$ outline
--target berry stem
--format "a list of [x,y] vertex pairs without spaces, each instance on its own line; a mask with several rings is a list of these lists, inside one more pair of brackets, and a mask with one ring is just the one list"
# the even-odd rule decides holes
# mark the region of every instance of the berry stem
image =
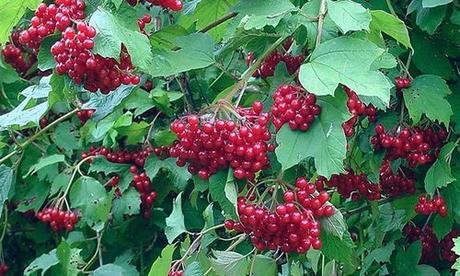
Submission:
[[230,13],[225,15],[219,18],[213,22],[203,28],[198,31],[202,33],[203,33],[207,32],[212,29],[216,27],[230,19],[237,16],[239,14],[236,12],[232,12]]
[[[365,205],[352,210],[345,212],[341,213],[345,216],[348,217],[366,210],[370,208],[372,206],[367,204]],[[393,197],[389,197],[391,198],[386,198],[377,202],[377,204],[378,206],[383,205],[392,201],[397,198]]]
[[97,238],[97,245],[95,253],[93,255],[86,265],[83,267],[82,271],[86,271],[94,262],[100,255],[101,247],[101,241],[103,232],[98,231],[96,232]]
[[50,129],[54,127],[54,126],[67,119],[77,112],[79,110],[78,108],[71,111],[52,122],[45,127],[40,130],[32,136],[29,138],[23,143],[19,145],[19,149],[16,149],[7,155],[0,159],[0,164],[1,164],[18,153],[38,138],[44,133],[48,131]]
[[326,0],[321,0],[318,16],[318,21],[317,32],[315,48],[316,48],[320,45],[321,41],[322,34],[324,21],[325,16],[327,12]]

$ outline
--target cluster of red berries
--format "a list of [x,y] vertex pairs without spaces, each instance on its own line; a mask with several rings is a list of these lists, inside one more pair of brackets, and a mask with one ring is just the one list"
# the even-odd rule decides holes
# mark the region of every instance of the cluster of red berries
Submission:
[[6,63],[10,64],[20,75],[25,75],[30,68],[34,65],[37,60],[36,54],[27,51],[24,46],[21,45],[19,41],[19,32],[13,32],[11,36],[11,42],[7,44],[3,50],[2,48],[2,54]]
[[178,270],[174,271],[170,271],[168,272],[168,276],[182,276],[184,275],[184,271],[182,270]]
[[255,179],[255,173],[269,166],[269,161],[266,152],[275,148],[267,142],[272,138],[268,128],[269,118],[268,113],[262,112],[263,106],[261,102],[255,102],[251,108],[240,108],[233,111],[238,117],[237,121],[229,119],[224,120],[211,118],[211,116],[205,115],[199,117],[195,115],[191,115],[175,120],[171,125],[171,130],[177,135],[178,139],[170,149],[170,155],[177,159],[176,164],[182,167],[188,163],[188,169],[191,174],[198,174],[199,178],[206,179],[222,168],[230,167],[234,169],[234,176],[238,179],[246,178],[251,179]]
[[336,210],[328,203],[329,195],[324,191],[318,193],[314,184],[308,183],[305,178],[299,178],[296,182],[296,189],[284,191],[284,204],[278,204],[273,211],[263,205],[256,205],[248,202],[246,198],[240,196],[237,206],[239,221],[227,220],[224,225],[228,230],[232,230],[249,234],[252,243],[259,251],[268,250],[280,250],[286,253],[295,252],[301,254],[307,252],[310,248],[319,249],[323,246],[320,237],[320,218],[332,216]]
[[152,152],[163,152],[161,147],[157,150],[153,149],[149,147],[135,151],[118,151],[120,150],[113,151],[109,149],[104,147],[98,148],[91,146],[88,152],[82,153],[82,159],[83,159],[89,156],[101,156],[99,155],[105,156],[107,160],[114,163],[131,164],[141,167],[144,167],[145,161]]
[[[182,10],[183,6],[183,3],[179,0],[146,0],[141,2],[147,2],[151,4],[152,5],[159,6],[163,8],[169,9],[173,11],[178,11]],[[136,5],[138,1],[136,0],[127,0],[130,5],[134,6]]]
[[316,117],[320,114],[321,110],[320,106],[316,104],[316,96],[305,91],[302,87],[295,85],[280,85],[272,96],[274,101],[271,110],[273,117],[273,123],[277,131],[285,124],[287,123],[292,130],[296,130],[307,131]]
[[81,110],[77,111],[77,116],[79,119],[81,124],[83,125],[91,118],[95,111],[94,109],[89,109],[85,110]]
[[405,158],[408,162],[410,167],[414,167],[420,164],[427,164],[433,162],[437,156],[447,136],[447,132],[441,127],[437,132],[432,128],[428,128],[424,130],[420,128],[414,128],[410,129],[406,128],[402,129],[398,134],[394,135],[385,132],[384,126],[378,123],[375,128],[376,135],[372,137],[371,142],[376,150],[386,149],[386,159],[393,160],[400,158]]
[[348,87],[344,86],[344,90],[348,96],[347,105],[348,110],[352,114],[352,118],[342,124],[342,127],[346,136],[349,137],[353,136],[354,132],[354,127],[358,120],[360,116],[367,116],[370,122],[376,122],[377,110],[372,104],[366,105],[361,101],[356,93]]
[[391,162],[388,160],[384,160],[381,166],[380,170],[379,183],[381,187],[383,193],[388,195],[391,197],[395,197],[406,194],[411,194],[415,193],[416,189],[415,184],[415,179],[411,177],[413,173],[411,171],[400,168],[398,169],[397,173],[393,173],[391,166]]
[[19,37],[19,41],[21,44],[37,51],[44,37],[54,33],[56,30],[63,31],[68,27],[71,26],[73,20],[81,20],[85,18],[85,2],[82,0],[55,0],[55,4],[46,5],[44,2],[40,4],[35,12],[35,16],[31,20],[31,25],[28,29],[21,32]]
[[5,263],[1,263],[0,266],[0,276],[6,276],[9,270],[9,268],[7,264]]
[[377,200],[381,198],[381,189],[380,185],[370,182],[365,174],[356,174],[350,170],[344,174],[333,175],[329,181],[322,177],[318,179],[325,181],[329,187],[336,187],[339,194],[344,198],[351,198],[354,202],[362,198],[365,198],[369,200]]
[[36,215],[37,219],[41,221],[46,224],[49,224],[52,230],[56,232],[64,230],[71,231],[73,230],[74,226],[78,221],[78,214],[70,210],[66,211],[60,209],[56,207],[49,207],[39,211]]
[[140,80],[139,76],[132,74],[133,66],[129,55],[125,47],[123,47],[120,56],[120,62],[112,58],[105,58],[99,55],[92,54],[91,50],[94,46],[93,38],[95,37],[96,31],[93,27],[88,25],[83,22],[78,22],[76,31],[73,27],[68,27],[62,34],[62,38],[51,47],[51,52],[57,62],[56,71],[60,74],[67,74],[76,84],[84,84],[84,87],[91,92],[96,92],[99,88],[102,93],[108,93],[123,84],[127,85],[131,84],[135,85],[139,84]]
[[397,77],[396,79],[395,77],[395,84],[397,89],[399,90],[410,87],[411,83],[411,80],[408,78],[401,77]]
[[429,215],[436,212],[442,217],[446,217],[448,214],[448,212],[446,204],[442,196],[435,196],[431,199],[424,195],[422,195],[421,197],[420,195],[418,202],[415,207],[415,211],[419,214],[425,215]]
[[437,260],[437,252],[436,250],[439,246],[439,242],[436,237],[431,227],[427,225],[422,228],[417,226],[412,223],[409,223],[404,227],[403,232],[405,235],[408,242],[412,243],[418,240],[420,240],[422,244],[422,250],[421,263],[429,263]]
[[131,165],[130,171],[133,175],[133,185],[140,194],[141,202],[141,210],[143,210],[143,216],[148,219],[151,215],[151,208],[154,202],[157,197],[157,192],[151,188],[151,182],[149,178],[145,173],[146,172],[139,173],[137,165]]
[[145,30],[145,26],[148,24],[152,21],[152,16],[148,14],[146,14],[141,17],[141,18],[137,20],[137,23],[139,28],[142,33],[146,34]]
[[454,243],[453,239],[459,237],[460,235],[460,231],[456,229],[452,229],[440,242],[440,255],[442,259],[447,261],[448,262],[452,263],[456,261],[459,256],[454,253],[456,252],[453,252]]
[[[266,78],[274,75],[276,67],[280,62],[285,62],[288,73],[292,75],[297,71],[305,59],[303,55],[294,56],[287,53],[283,54],[277,51],[274,51],[268,56],[260,66],[254,73],[253,76],[256,77]],[[254,59],[253,53],[249,53],[246,58],[246,63],[249,67],[253,63]]]

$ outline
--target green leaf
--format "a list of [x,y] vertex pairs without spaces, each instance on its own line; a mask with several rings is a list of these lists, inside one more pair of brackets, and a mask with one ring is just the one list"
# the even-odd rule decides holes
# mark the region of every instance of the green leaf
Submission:
[[339,237],[339,239],[342,239],[344,235],[348,233],[348,231],[347,226],[342,214],[339,210],[336,209],[334,215],[333,215],[329,217],[325,217],[321,219],[321,226],[323,230],[329,234]]
[[407,10],[407,15],[415,11],[417,12],[416,19],[416,23],[420,28],[421,30],[425,31],[431,35],[435,33],[436,29],[439,27],[443,20],[446,13],[446,6],[440,6],[432,8],[424,8],[422,5],[422,0],[412,0]]
[[34,123],[38,126],[40,118],[46,113],[48,109],[48,105],[46,101],[42,103],[34,106],[30,108],[27,108],[31,102],[31,98],[27,98],[10,112],[0,116],[0,130],[3,130],[11,126],[18,126],[22,127],[30,123]]
[[8,196],[13,180],[13,170],[10,168],[2,164],[1,166],[0,164],[0,184],[1,182],[0,189],[0,218],[2,217],[3,213],[3,206],[6,200],[8,200]]
[[[189,33],[187,31],[184,27],[177,25],[169,25],[163,27],[158,31],[155,32],[150,38],[151,45],[155,48],[170,50],[175,47],[175,39],[181,36],[185,36]],[[179,18],[179,24],[186,25],[192,25],[193,23],[192,17],[188,17],[184,15]]]
[[147,159],[145,163],[145,170],[148,176],[152,179],[156,177],[160,170],[160,169],[164,169],[170,172],[170,174],[172,177],[172,182],[175,187],[180,190],[184,190],[187,185],[188,181],[191,177],[191,175],[185,167],[178,167],[175,162],[175,159],[169,158],[164,160],[160,160],[155,154],[151,154]]
[[220,170],[209,178],[209,189],[212,199],[218,203],[224,212],[226,214],[232,217],[236,217],[236,213],[235,206],[229,200],[226,195],[225,191],[225,187],[228,180],[228,171],[224,170]]
[[394,265],[397,275],[410,275],[414,272],[419,261],[421,256],[421,244],[420,239],[410,245],[406,252],[403,248],[399,248],[396,254]]
[[452,229],[454,221],[453,220],[453,216],[450,215],[446,217],[442,217],[438,215],[436,215],[433,221],[432,225],[433,231],[435,234],[438,240],[440,240],[444,238]]
[[278,146],[275,151],[278,160],[282,165],[284,171],[296,165],[301,161],[309,157],[313,157],[315,162],[315,166],[319,174],[328,178],[332,175],[343,172],[343,161],[346,156],[346,139],[341,124],[349,119],[349,114],[346,108],[344,93],[340,93],[335,97],[325,97],[317,100],[321,108],[321,114],[312,124],[307,132],[292,131],[286,124],[277,134],[276,139]]
[[365,272],[370,268],[373,262],[380,263],[378,264],[382,263],[389,262],[392,254],[395,249],[395,245],[394,242],[391,242],[381,247],[373,250],[364,258],[362,271]]
[[438,120],[439,122],[444,123],[448,127],[449,125],[450,117],[454,114],[449,103],[445,98],[447,95],[451,94],[451,92],[445,81],[441,77],[433,75],[420,75],[413,80],[411,85],[408,89],[403,89],[404,100],[409,113],[415,124],[419,122],[423,113],[432,121]]
[[38,60],[38,66],[37,66],[41,71],[45,71],[50,69],[54,69],[56,66],[56,62],[53,56],[50,51],[51,48],[53,44],[61,38],[61,35],[52,35],[54,36],[49,36],[44,39],[40,44],[40,46],[37,58]]
[[[460,238],[455,238],[453,239],[454,243],[454,246],[452,250],[453,251],[458,255],[460,255]],[[460,258],[457,258],[456,262],[453,264],[452,268],[458,271],[460,271]]]
[[71,275],[78,275],[77,270],[75,266],[71,263],[71,251],[72,251],[70,246],[66,241],[62,241],[59,245],[56,250],[56,255],[59,260],[59,263],[62,268],[64,275],[68,276]]
[[348,232],[344,234],[342,239],[332,234],[326,233],[328,232],[321,231],[321,236],[322,246],[321,251],[326,257],[342,262],[349,264],[353,264],[354,262],[355,254],[353,250],[354,246],[353,242]]
[[371,16],[368,10],[364,8],[361,4],[348,0],[334,1],[328,0],[327,3],[328,10],[328,14],[332,20],[340,29],[342,33],[346,33],[350,31],[369,30],[369,25],[371,21]]
[[126,18],[137,18],[135,9],[125,7],[121,13],[115,14],[100,7],[92,14],[89,24],[95,28],[97,32],[97,34],[94,40],[95,44],[93,51],[98,54],[105,57],[111,57],[119,60],[121,51],[122,44],[125,46],[129,53],[133,64],[144,72],[149,72],[150,68],[154,65],[154,58],[150,47],[150,43],[148,37],[139,32],[135,20],[126,20]]
[[92,117],[93,120],[98,121],[102,119],[112,112],[122,101],[125,98],[132,92],[134,87],[132,86],[122,85],[107,95],[100,93],[90,93],[90,97],[89,101],[85,103],[82,107],[84,109],[96,109]]
[[141,206],[140,194],[133,188],[131,188],[124,192],[120,198],[114,199],[113,203],[112,212],[115,219],[121,221],[124,215],[130,216],[140,214],[140,204]]
[[51,186],[50,191],[50,196],[54,195],[63,189],[69,182],[71,177],[68,171],[63,171],[63,172],[57,175],[54,179]]
[[173,203],[173,210],[169,217],[166,218],[166,227],[164,231],[168,241],[170,244],[180,235],[186,231],[185,225],[184,222],[184,216],[182,212],[182,193],[179,193],[179,194],[176,198]]
[[40,158],[36,164],[30,167],[30,168],[27,174],[22,177],[25,178],[48,166],[59,163],[65,161],[65,156],[60,154],[56,154],[41,158]]
[[131,110],[132,112],[134,109],[134,117],[138,116],[154,107],[154,103],[150,96],[148,92],[143,90],[139,88],[136,88],[123,102],[123,106],[127,109]]
[[169,76],[195,69],[205,68],[215,63],[213,51],[213,43],[210,36],[202,33],[194,33],[189,35],[175,38],[176,49],[169,51],[163,50],[159,50],[154,57],[153,63],[147,72],[154,77]]
[[74,125],[69,122],[65,121],[67,122],[62,122],[57,126],[52,135],[53,135],[54,141],[57,147],[64,149],[65,151],[71,155],[73,151],[80,148],[80,145],[77,132]]
[[185,276],[199,276],[204,275],[204,273],[203,269],[198,261],[195,261],[186,266],[186,267],[184,272]]
[[48,254],[43,254],[39,257],[35,259],[32,263],[29,264],[24,271],[24,276],[35,275],[38,271],[42,270],[41,275],[45,275],[46,271],[53,266],[57,265],[59,262],[59,260],[56,254],[56,249],[51,250]]
[[388,105],[390,97],[390,89],[393,85],[389,79],[382,73],[371,69],[371,64],[386,52],[369,41],[346,37],[339,37],[325,42],[313,51],[309,63],[303,64],[300,69],[299,75],[299,79],[302,85],[308,91],[317,95],[333,95],[338,85],[342,84],[347,86],[361,96],[370,96],[378,98],[384,105]]
[[241,1],[235,6],[233,10],[239,13],[239,16],[246,16],[243,21],[243,25],[246,30],[253,29],[260,29],[267,25],[273,26],[273,27],[277,26],[280,21],[284,16],[292,11],[296,10],[296,7],[288,0],[254,0],[250,1]]
[[412,48],[408,31],[404,21],[384,11],[380,10],[374,10],[370,11],[372,18],[370,25],[371,32],[377,32],[383,41],[382,32],[389,36],[393,38],[398,42],[408,48]]
[[103,228],[105,223],[108,219],[111,206],[111,197],[106,192],[103,186],[96,180],[90,177],[83,176],[73,183],[69,194],[70,203],[73,208],[79,208],[82,213],[82,220],[87,222],[86,223],[96,231],[101,231]]
[[107,175],[113,173],[121,174],[125,173],[129,170],[130,166],[131,165],[125,164],[115,163],[109,162],[106,158],[102,156],[98,156],[92,160],[89,171],[89,173],[94,172],[103,172]]
[[25,13],[27,9],[31,10],[35,10],[35,8],[43,1],[39,0],[16,0],[14,1],[4,1],[0,2],[0,18],[3,18],[0,22],[0,44],[3,44],[8,41],[9,36],[14,27],[20,20]]
[[94,271],[92,275],[97,276],[126,276],[124,268],[118,265],[112,264],[107,264],[99,267],[95,270]]
[[232,276],[236,276],[245,275],[249,267],[249,263],[248,259],[244,256],[236,252],[226,251],[218,251],[212,250],[213,254],[215,258],[210,259],[213,270],[219,275]]
[[173,245],[166,245],[168,246],[164,247],[161,253],[161,256],[158,257],[152,265],[149,273],[148,276],[167,275],[172,263],[172,256],[175,250],[175,246]]
[[446,5],[454,1],[452,0],[422,0],[422,4],[423,8],[431,8],[443,5]]
[[432,196],[437,188],[445,187],[449,184],[456,180],[452,175],[450,165],[447,159],[449,159],[458,144],[451,142],[442,147],[438,157],[435,162],[430,168],[427,172],[425,178],[425,190]]
[[[188,27],[194,23],[196,23],[196,28],[201,29],[205,27],[219,19],[228,13],[230,8],[239,1],[235,0],[203,0],[198,3],[193,14],[184,16],[181,16],[179,23],[183,26]],[[226,31],[227,27],[230,22],[228,21],[223,23],[212,29],[208,32],[215,41],[220,41],[224,35]],[[156,33],[152,36],[155,37]]]
[[259,254],[253,257],[256,259],[254,260],[253,273],[252,275],[257,276],[264,276],[277,275],[277,265],[275,259],[272,258],[264,255]]
[[229,169],[226,183],[225,184],[224,190],[226,198],[235,206],[235,211],[237,206],[238,189],[237,185],[234,180],[233,174],[233,170],[231,169]]
[[21,202],[16,210],[16,211],[21,212],[25,212],[29,210],[33,210],[37,212],[41,207],[45,201],[48,195],[50,188],[45,182],[40,181],[40,182],[27,183],[27,191],[25,195],[21,200]]

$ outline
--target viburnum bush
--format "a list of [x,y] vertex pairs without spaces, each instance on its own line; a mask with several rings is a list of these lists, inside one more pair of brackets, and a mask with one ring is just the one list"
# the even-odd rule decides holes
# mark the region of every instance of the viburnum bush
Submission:
[[460,151],[460,3],[456,0],[410,0],[406,1],[352,0],[17,0],[0,2],[0,275],[147,275],[151,276],[254,275],[451,275],[460,272]]

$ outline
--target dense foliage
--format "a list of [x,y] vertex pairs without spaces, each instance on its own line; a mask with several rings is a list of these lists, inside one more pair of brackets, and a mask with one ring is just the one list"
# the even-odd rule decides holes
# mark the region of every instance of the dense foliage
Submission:
[[460,2],[456,0],[139,0],[14,0],[0,2],[0,275],[264,275],[451,275],[460,269],[460,149]]

